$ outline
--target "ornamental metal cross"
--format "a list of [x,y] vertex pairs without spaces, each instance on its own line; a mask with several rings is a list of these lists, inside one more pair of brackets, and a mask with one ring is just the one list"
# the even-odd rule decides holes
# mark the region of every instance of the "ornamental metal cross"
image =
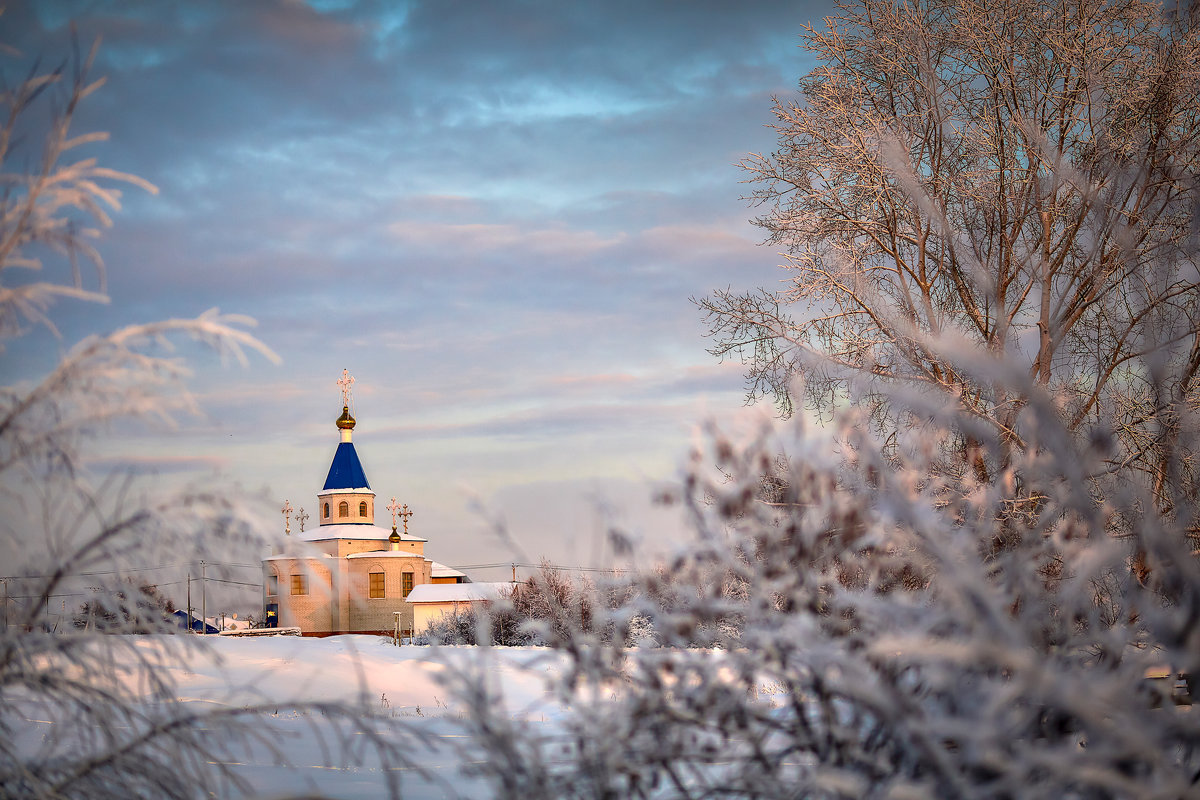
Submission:
[[409,511],[407,504],[403,504],[403,510],[398,515],[403,518],[404,530],[404,534],[408,535],[408,519],[414,514],[410,509]]
[[286,500],[280,512],[285,516],[285,534],[290,534],[290,519],[294,509],[290,504],[290,501]]
[[344,407],[349,407],[352,390],[352,386],[355,380],[348,372],[348,369],[344,369],[342,377],[336,382],[341,389],[343,397],[343,403]]
[[303,533],[305,529],[305,522],[311,516],[304,511],[303,507],[300,507],[296,514],[296,518],[300,526],[300,532]]
[[392,496],[390,503],[385,507],[391,512],[392,516],[393,528],[396,528],[396,516],[401,507],[397,502],[396,496]]

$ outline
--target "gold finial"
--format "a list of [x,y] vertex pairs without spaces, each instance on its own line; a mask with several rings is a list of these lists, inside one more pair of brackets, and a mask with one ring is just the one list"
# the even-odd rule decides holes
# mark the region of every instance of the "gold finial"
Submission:
[[356,421],[353,416],[350,415],[348,406],[344,406],[342,415],[337,419],[336,424],[337,427],[342,430],[351,430],[356,426]]

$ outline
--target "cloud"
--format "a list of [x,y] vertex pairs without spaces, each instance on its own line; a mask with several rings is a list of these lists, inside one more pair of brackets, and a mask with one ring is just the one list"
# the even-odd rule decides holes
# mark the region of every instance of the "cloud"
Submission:
[[163,475],[183,473],[193,473],[210,474],[228,467],[228,459],[218,456],[144,454],[142,455],[124,455],[96,456],[83,460],[87,467],[98,472],[137,475]]
[[592,231],[569,229],[563,226],[524,229],[512,224],[496,224],[478,223],[468,224],[416,222],[407,220],[394,222],[387,229],[402,245],[423,250],[445,251],[446,247],[452,247],[455,258],[466,256],[476,258],[481,254],[489,254],[517,252],[525,256],[571,261],[583,261],[589,256],[614,246],[624,237],[604,238]]
[[[109,82],[83,105],[76,130],[109,130],[111,141],[80,150],[107,166],[144,176],[162,189],[154,198],[133,190],[100,247],[109,266],[110,306],[62,306],[65,341],[132,322],[197,314],[212,306],[259,318],[257,334],[285,360],[230,372],[201,356],[192,384],[209,413],[173,438],[151,438],[138,447],[160,449],[159,472],[224,465],[240,482],[293,492],[324,468],[338,397],[331,381],[347,366],[359,378],[362,431],[396,453],[397,472],[440,503],[449,502],[442,488],[466,476],[488,488],[528,481],[528,509],[556,491],[552,478],[612,475],[632,463],[650,472],[670,469],[704,403],[738,406],[743,393],[738,365],[715,365],[706,353],[698,313],[688,298],[721,286],[770,285],[778,257],[758,246],[735,164],[744,153],[774,147],[769,98],[792,91],[808,62],[796,45],[802,25],[828,12],[828,5],[782,2],[599,3],[351,0],[82,3],[48,1],[10,5],[4,16],[5,40],[51,63],[69,51],[68,22],[76,20],[83,42],[104,36],[97,69]],[[62,344],[38,336],[9,350],[13,381],[52,363]],[[451,536],[462,517],[443,509],[427,511],[434,535]],[[155,454],[126,466],[151,468]]]

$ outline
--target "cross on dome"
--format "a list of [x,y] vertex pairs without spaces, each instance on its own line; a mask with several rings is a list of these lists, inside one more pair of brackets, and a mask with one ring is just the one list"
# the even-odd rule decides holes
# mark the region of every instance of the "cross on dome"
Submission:
[[392,517],[393,528],[396,528],[396,517],[401,507],[397,502],[397,498],[392,496],[390,502],[386,507],[391,513]]
[[351,432],[357,423],[350,412],[350,406],[352,402],[352,386],[355,380],[349,373],[347,369],[343,369],[342,377],[336,383],[341,389],[343,400],[343,411],[335,424],[341,432],[343,442],[347,443],[351,442]]
[[290,519],[294,509],[290,504],[290,501],[286,500],[282,508],[281,507],[281,512],[285,518],[285,534],[290,534]]
[[403,510],[399,512],[399,516],[403,518],[404,530],[406,536],[408,533],[408,520],[414,513],[408,508],[407,504],[402,505]]
[[348,372],[348,369],[344,369],[342,376],[337,382],[342,392],[344,406],[349,407],[352,395],[352,386],[355,380]]

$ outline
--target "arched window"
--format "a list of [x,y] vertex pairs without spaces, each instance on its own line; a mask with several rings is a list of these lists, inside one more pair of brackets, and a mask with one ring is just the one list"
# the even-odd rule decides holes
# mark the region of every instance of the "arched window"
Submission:
[[362,501],[359,505],[359,516],[366,517],[367,515],[367,505],[366,501]]
[[324,515],[323,513],[324,518],[328,518],[330,514],[330,507],[329,503],[325,503],[324,506]]
[[339,517],[349,517],[349,507],[348,502],[342,501],[339,505]]

